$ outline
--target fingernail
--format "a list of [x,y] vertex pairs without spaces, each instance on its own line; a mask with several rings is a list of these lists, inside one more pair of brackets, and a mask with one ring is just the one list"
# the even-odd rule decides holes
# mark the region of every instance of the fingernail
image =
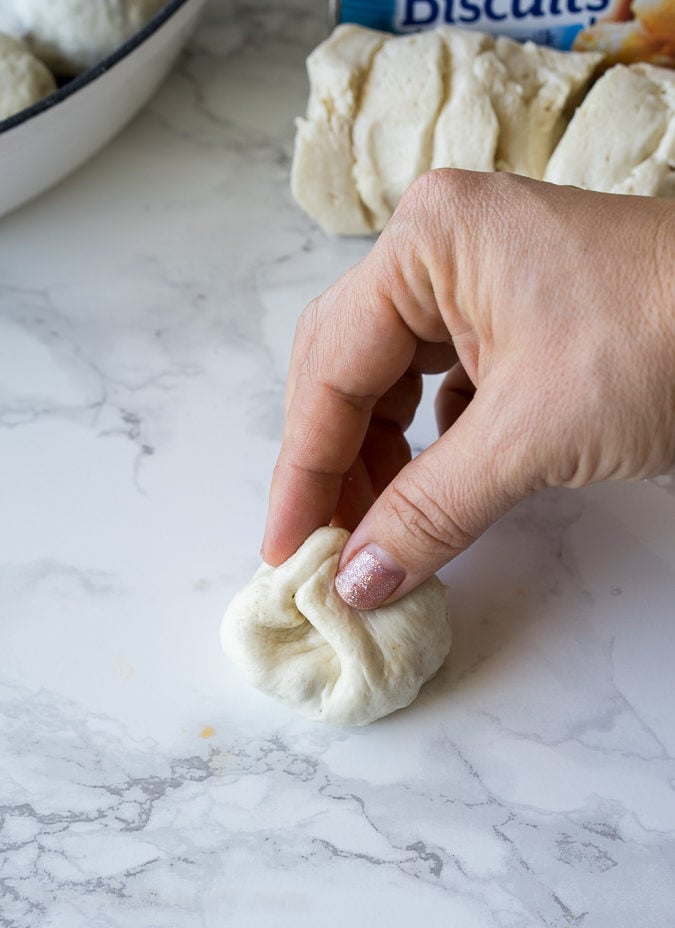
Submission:
[[340,597],[349,605],[358,609],[370,609],[378,607],[392,594],[405,577],[405,572],[395,560],[375,544],[369,544],[356,554],[336,575],[335,586]]

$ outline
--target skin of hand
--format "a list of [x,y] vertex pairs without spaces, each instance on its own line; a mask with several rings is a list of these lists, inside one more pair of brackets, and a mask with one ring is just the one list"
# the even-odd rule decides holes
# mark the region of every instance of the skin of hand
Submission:
[[[316,528],[332,521],[353,531],[341,558],[336,587],[342,598],[359,609],[397,600],[457,555],[518,501],[547,486],[579,487],[605,479],[642,478],[670,471],[675,462],[675,205],[673,201],[596,193],[551,185],[512,175],[440,170],[425,175],[413,184],[369,255],[308,306],[299,320],[289,371],[284,438],[272,482],[263,556],[273,566],[283,563]],[[420,400],[422,373],[448,371],[436,401],[440,438],[412,461],[404,435]]]

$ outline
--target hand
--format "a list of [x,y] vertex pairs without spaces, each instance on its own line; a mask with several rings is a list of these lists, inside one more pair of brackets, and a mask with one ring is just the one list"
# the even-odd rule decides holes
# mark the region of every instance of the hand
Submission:
[[[525,496],[549,486],[577,487],[602,479],[647,477],[670,470],[675,461],[675,206],[672,201],[602,194],[549,185],[515,176],[444,170],[426,174],[411,187],[369,256],[309,305],[299,320],[289,373],[285,433],[272,484],[263,556],[273,566],[288,558],[314,529],[333,520],[354,530],[342,557],[335,586],[346,601],[363,609],[399,598],[469,546],[488,526]],[[421,372],[449,371],[435,404],[441,437],[413,461],[403,433],[411,422],[421,393]]]

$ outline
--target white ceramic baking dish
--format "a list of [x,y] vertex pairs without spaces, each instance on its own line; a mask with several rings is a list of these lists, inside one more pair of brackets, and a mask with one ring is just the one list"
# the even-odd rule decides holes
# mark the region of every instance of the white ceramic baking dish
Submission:
[[169,0],[146,26],[100,63],[62,86],[52,94],[30,107],[0,122],[0,215],[5,214],[48,188],[73,171],[110,140],[139,110],[161,83],[188,37],[206,0]]

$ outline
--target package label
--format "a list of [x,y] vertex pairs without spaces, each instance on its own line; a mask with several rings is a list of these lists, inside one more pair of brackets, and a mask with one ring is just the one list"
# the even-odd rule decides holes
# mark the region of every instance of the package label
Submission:
[[435,28],[443,24],[508,36],[521,41],[530,40],[565,50],[571,49],[600,51],[605,54],[607,64],[646,61],[654,64],[675,67],[675,0],[333,0],[334,21],[357,23],[371,28],[398,33],[406,33]]

